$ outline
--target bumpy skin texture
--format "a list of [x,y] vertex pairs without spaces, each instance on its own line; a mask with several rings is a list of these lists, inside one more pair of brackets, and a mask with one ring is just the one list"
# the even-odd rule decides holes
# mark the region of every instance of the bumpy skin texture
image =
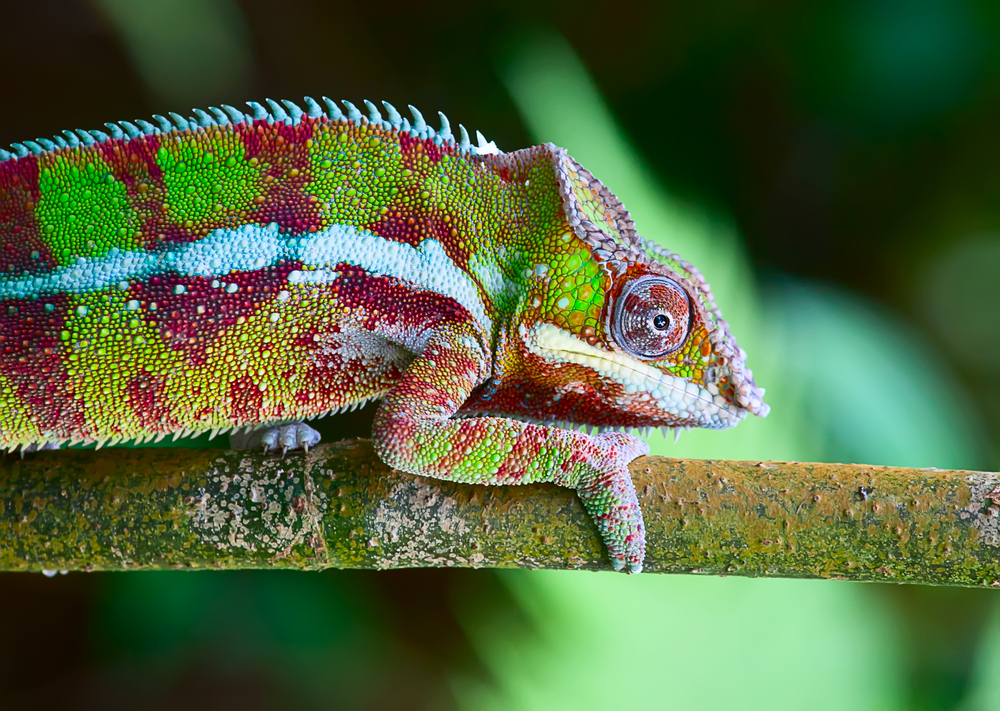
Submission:
[[[415,111],[412,125],[387,104],[387,119],[370,103],[367,117],[349,103],[319,105],[307,98],[306,113],[290,102],[252,105],[253,116],[228,108],[167,121],[108,124],[110,132],[65,132],[64,137],[14,145],[16,156],[0,150],[0,446],[25,450],[65,442],[114,443],[303,420],[381,398],[372,437],[386,463],[415,474],[493,485],[548,481],[574,488],[603,533],[614,567],[640,571],[644,549],[643,522],[626,464],[648,450],[641,439],[605,428],[729,428],[749,413],[766,415],[767,407],[699,272],[676,256],[641,240],[619,201],[561,149],[550,144],[503,155],[480,137],[479,148],[452,137],[446,118],[436,132]],[[573,431],[578,425],[602,428],[597,435]]]

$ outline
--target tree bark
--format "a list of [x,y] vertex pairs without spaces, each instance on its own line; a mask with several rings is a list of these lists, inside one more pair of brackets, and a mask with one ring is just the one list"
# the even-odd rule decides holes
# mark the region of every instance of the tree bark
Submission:
[[[256,453],[215,450],[155,449],[70,450],[6,456],[0,467],[0,571],[125,570],[148,568],[387,568],[459,566],[611,570],[597,532],[572,491],[548,485],[485,487],[426,479],[391,470],[376,458],[368,441],[344,441],[282,458]],[[844,579],[972,586],[1000,586],[1000,474],[831,464],[687,460],[647,457],[634,461],[632,471],[647,526],[646,572]]]

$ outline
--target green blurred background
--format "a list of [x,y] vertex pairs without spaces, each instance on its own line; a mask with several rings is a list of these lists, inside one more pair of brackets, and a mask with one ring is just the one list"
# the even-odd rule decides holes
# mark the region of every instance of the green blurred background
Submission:
[[[980,0],[852,0],[817,2],[510,1],[502,3],[339,3],[316,0],[8,0],[0,3],[0,145],[103,122],[254,99],[328,95],[437,109],[509,150],[546,140],[564,146],[623,199],[644,234],[680,252],[707,274],[774,411],[726,433],[690,432],[676,446],[654,435],[653,453],[680,456],[771,458],[1000,470],[1000,85],[1000,6]],[[1000,709],[1000,592],[834,582],[579,573],[418,570],[397,571],[74,574],[54,577],[0,574],[0,705],[5,708],[482,709]],[[328,436],[364,435],[371,412],[326,422]]]

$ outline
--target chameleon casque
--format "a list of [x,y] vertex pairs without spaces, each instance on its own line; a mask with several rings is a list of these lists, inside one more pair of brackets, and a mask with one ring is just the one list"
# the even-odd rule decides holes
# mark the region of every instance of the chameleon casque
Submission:
[[387,464],[413,474],[483,484],[550,482],[575,489],[603,536],[615,569],[641,570],[645,544],[642,518],[627,464],[649,448],[623,428],[725,428],[768,409],[701,273],[679,257],[640,238],[620,201],[563,150],[549,143],[505,154],[481,137],[473,147],[463,126],[456,140],[444,115],[436,132],[412,106],[413,123],[384,103],[386,115],[366,101],[367,116],[350,103],[304,99],[305,111],[289,101],[195,112],[195,116],[106,124],[108,132],[78,130],[0,150],[0,447],[23,452],[75,443],[107,444],[241,430],[267,449],[309,448],[320,436],[303,421],[381,398],[373,429],[374,449]]

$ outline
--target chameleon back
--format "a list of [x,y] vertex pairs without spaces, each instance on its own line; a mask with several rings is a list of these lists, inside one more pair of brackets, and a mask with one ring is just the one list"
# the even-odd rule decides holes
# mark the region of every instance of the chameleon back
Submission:
[[217,119],[161,121],[161,127],[108,124],[116,135],[68,133],[63,145],[30,143],[24,155],[0,163],[0,446],[67,439],[113,441],[316,416],[380,396],[399,376],[439,319],[470,314],[488,339],[498,310],[480,273],[495,283],[497,270],[488,257],[510,234],[486,212],[524,198],[448,131],[382,120],[325,113],[309,101],[309,115],[287,113],[272,101],[272,111],[255,118],[217,112]]

